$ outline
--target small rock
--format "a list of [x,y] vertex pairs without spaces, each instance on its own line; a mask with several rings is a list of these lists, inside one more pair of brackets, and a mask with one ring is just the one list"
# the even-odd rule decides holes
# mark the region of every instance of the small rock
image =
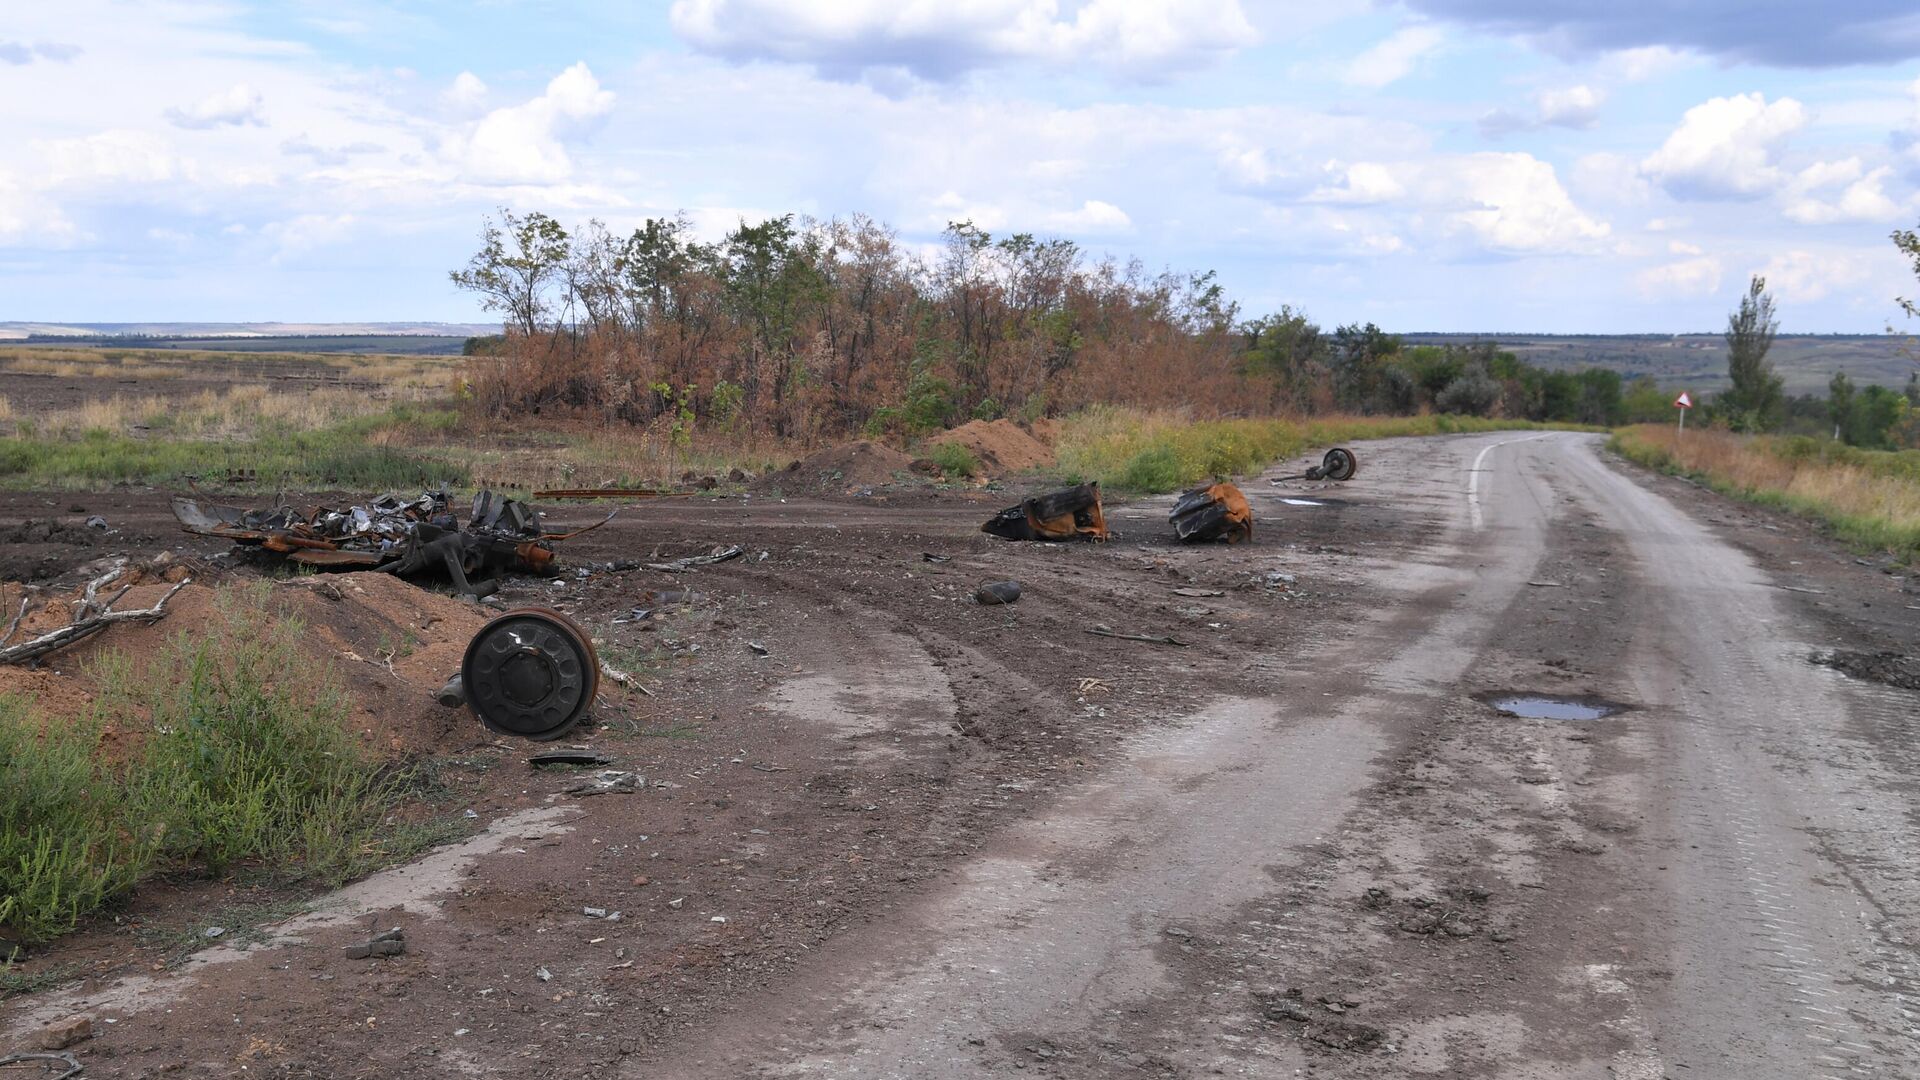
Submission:
[[552,975],[549,970],[542,966],[536,969],[535,974],[536,978],[543,982],[551,981]]
[[770,651],[768,647],[760,642],[750,640],[745,643],[747,648],[756,655],[764,657],[770,655]]
[[1279,999],[1268,1004],[1264,1014],[1270,1019],[1281,1019],[1299,1022],[1308,1022],[1312,1016],[1301,1002],[1288,999]]
[[77,1016],[50,1025],[40,1031],[35,1041],[39,1048],[48,1051],[61,1051],[91,1037],[92,1033],[90,1017]]
[[979,587],[974,594],[976,601],[983,605],[1000,605],[1016,603],[1022,596],[1022,587],[1017,581],[1004,581],[985,584]]
[[667,906],[672,909],[678,910],[684,905],[684,897],[680,897],[669,901]]
[[649,885],[650,879],[645,875],[635,875],[632,880],[632,884],[637,887]]

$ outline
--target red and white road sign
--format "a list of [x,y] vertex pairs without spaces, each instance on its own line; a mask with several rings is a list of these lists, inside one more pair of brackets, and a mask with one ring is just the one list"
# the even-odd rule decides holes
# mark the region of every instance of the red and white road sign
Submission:
[[1689,409],[1693,407],[1693,403],[1690,395],[1686,392],[1681,392],[1674,402],[1675,407],[1682,409]]

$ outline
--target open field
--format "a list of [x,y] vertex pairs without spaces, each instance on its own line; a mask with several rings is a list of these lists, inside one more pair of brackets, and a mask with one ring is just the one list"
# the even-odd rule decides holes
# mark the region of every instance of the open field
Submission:
[[[1500,335],[1404,334],[1408,344],[1455,344],[1491,340],[1530,363],[1552,370],[1612,369],[1627,378],[1652,377],[1664,387],[1711,394],[1728,388],[1725,340],[1718,334],[1640,335]],[[1920,366],[1920,350],[1910,336],[1899,334],[1861,335],[1781,335],[1776,340],[1769,356],[1790,395],[1812,394],[1824,396],[1833,374],[1843,371],[1858,385],[1876,384],[1899,389]]]

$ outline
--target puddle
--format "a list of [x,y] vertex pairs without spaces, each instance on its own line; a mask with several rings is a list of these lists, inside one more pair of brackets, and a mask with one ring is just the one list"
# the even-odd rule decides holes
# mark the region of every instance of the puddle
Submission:
[[1487,703],[1497,710],[1513,716],[1530,719],[1572,721],[1594,721],[1620,711],[1620,706],[1590,699],[1559,698],[1543,696],[1509,695],[1487,698]]
[[1288,505],[1303,506],[1312,506],[1316,507],[1325,505],[1324,503],[1312,500],[1287,497],[1283,497],[1280,501]]

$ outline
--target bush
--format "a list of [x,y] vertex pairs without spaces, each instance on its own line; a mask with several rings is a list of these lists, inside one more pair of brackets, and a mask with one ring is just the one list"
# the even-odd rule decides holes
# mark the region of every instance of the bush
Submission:
[[1127,460],[1119,471],[1115,486],[1123,489],[1147,492],[1166,492],[1182,485],[1187,476],[1173,447],[1159,444],[1140,451]]
[[1436,408],[1445,413],[1487,416],[1492,412],[1501,395],[1502,386],[1483,371],[1473,370],[1448,384],[1435,399]]
[[926,457],[939,466],[943,474],[954,477],[967,477],[979,475],[981,471],[981,464],[977,456],[966,446],[953,442],[943,442],[931,447]]

